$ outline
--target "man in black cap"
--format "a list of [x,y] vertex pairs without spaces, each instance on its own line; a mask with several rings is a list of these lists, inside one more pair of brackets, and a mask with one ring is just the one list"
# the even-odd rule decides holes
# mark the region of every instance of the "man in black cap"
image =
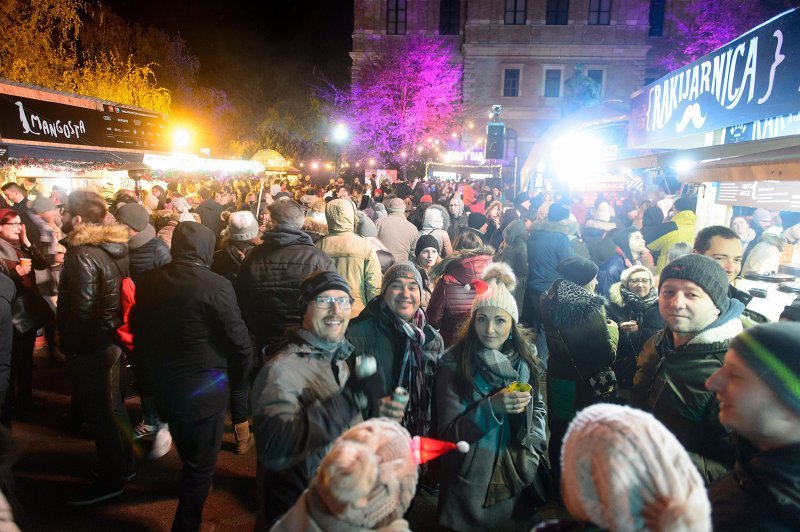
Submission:
[[774,323],[755,326],[739,334],[731,343],[723,366],[706,381],[706,388],[715,394],[721,405],[719,420],[737,435],[737,468],[714,484],[709,490],[714,530],[800,530],[800,492],[797,488],[800,475],[800,358],[796,355],[800,342],[800,323]]
[[342,276],[335,272],[319,271],[304,279],[300,286],[299,308],[303,325],[288,332],[284,343],[261,369],[253,386],[253,416],[257,453],[257,476],[260,506],[256,530],[266,530],[294,504],[308,484],[329,447],[340,434],[362,420],[361,409],[376,410],[378,401],[385,391],[381,374],[365,364],[360,375],[350,373],[346,362],[355,349],[344,337],[349,321],[353,299],[350,288]]
[[718,422],[719,404],[713,393],[704,390],[704,381],[720,367],[730,340],[744,329],[739,318],[744,308],[741,302],[729,297],[727,276],[721,265],[709,258],[696,253],[676,258],[662,270],[659,283],[659,312],[666,325],[645,343],[639,357],[631,398],[631,405],[648,410],[672,432],[686,449],[707,484],[718,478],[733,466],[733,452],[728,431]]

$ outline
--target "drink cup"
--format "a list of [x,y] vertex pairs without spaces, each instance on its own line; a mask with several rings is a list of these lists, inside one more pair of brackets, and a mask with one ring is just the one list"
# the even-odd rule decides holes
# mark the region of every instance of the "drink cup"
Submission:
[[25,257],[21,258],[20,257],[19,262],[20,266],[24,267],[32,265],[31,264],[31,259],[29,258],[23,258]]
[[509,385],[508,385],[507,389],[512,392],[516,392],[531,393],[532,391],[532,386],[528,383],[517,381],[518,382],[513,382]]

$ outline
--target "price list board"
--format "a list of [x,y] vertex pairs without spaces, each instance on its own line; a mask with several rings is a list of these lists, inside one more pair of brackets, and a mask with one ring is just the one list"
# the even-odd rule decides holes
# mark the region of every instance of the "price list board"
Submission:
[[719,183],[718,186],[716,199],[719,204],[746,206],[771,210],[781,210],[800,211],[800,181],[762,181],[760,182],[738,183]]

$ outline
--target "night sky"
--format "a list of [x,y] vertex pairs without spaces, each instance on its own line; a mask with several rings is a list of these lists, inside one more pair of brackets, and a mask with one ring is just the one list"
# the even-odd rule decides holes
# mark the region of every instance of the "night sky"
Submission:
[[192,53],[201,60],[201,83],[236,93],[236,85],[257,78],[276,87],[288,79],[299,84],[319,84],[321,75],[340,84],[349,80],[351,38],[353,23],[353,0],[216,0],[106,0],[115,12],[128,21],[158,27],[170,33],[179,33],[188,43]]

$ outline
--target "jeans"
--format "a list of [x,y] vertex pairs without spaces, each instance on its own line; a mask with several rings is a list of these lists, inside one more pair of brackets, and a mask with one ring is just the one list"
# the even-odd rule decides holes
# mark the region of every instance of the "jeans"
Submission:
[[178,507],[172,525],[172,532],[197,531],[202,520],[202,510],[210,488],[222,440],[226,412],[222,410],[208,418],[194,421],[186,421],[170,416],[170,432],[183,464]]
[[120,393],[119,379],[121,350],[118,346],[112,345],[100,352],[72,355],[67,358],[67,366],[85,420],[89,426],[94,437],[98,456],[98,484],[117,489],[123,485],[125,472],[133,469],[132,436],[131,424]]
[[231,420],[234,425],[248,421],[249,405],[249,387],[245,387],[239,390],[230,389],[230,402]]

